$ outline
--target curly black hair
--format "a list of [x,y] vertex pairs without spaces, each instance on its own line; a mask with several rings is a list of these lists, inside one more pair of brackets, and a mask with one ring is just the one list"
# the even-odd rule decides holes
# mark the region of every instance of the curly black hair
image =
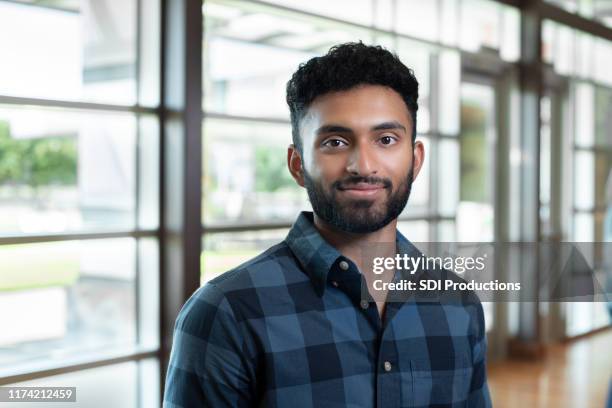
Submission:
[[304,116],[311,103],[319,96],[332,92],[347,90],[366,84],[386,86],[396,91],[405,102],[412,119],[412,143],[416,136],[416,116],[418,108],[418,83],[412,70],[405,66],[396,55],[380,46],[365,45],[362,41],[340,44],[332,47],[326,55],[313,58],[306,62],[301,64],[288,82],[286,90],[286,100],[290,110],[293,144],[302,152],[302,145],[299,133],[299,123]]

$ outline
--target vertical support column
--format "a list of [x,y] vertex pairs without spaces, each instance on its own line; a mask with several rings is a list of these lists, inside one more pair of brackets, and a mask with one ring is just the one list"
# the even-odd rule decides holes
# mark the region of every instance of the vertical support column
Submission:
[[539,284],[538,255],[535,249],[540,236],[539,207],[540,139],[541,120],[540,115],[540,102],[543,90],[543,79],[541,47],[542,20],[538,0],[524,0],[522,6],[521,35],[521,58],[520,77],[521,99],[521,164],[520,177],[521,181],[520,200],[520,240],[527,244],[522,252],[520,269],[526,281],[534,283],[524,289],[523,298],[519,308],[519,317],[518,338],[511,345],[511,353],[538,357],[542,350],[539,340],[539,311],[538,290]]
[[172,342],[172,331],[176,317],[182,305],[200,285],[201,219],[202,93],[202,2],[195,0],[162,0],[162,104],[160,109],[162,141],[161,146],[161,195],[162,205],[160,218],[161,282],[160,294],[161,322],[160,326],[161,348],[160,352],[162,380],[165,376]]

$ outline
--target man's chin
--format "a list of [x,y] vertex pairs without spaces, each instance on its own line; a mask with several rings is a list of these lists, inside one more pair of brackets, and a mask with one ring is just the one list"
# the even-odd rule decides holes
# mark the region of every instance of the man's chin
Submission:
[[348,213],[344,211],[340,214],[341,220],[338,220],[337,225],[343,227],[341,228],[347,232],[361,233],[374,232],[385,226],[383,224],[386,217],[384,215],[364,209],[356,209]]

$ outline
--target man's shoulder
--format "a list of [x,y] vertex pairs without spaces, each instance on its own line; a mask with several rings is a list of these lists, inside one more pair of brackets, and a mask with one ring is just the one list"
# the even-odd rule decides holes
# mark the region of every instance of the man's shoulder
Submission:
[[261,287],[278,286],[284,282],[285,274],[290,273],[298,268],[296,264],[296,260],[294,256],[286,242],[282,241],[256,256],[248,260],[208,281],[209,284],[214,286],[223,293],[255,289]]
[[286,282],[286,275],[293,273],[296,269],[294,256],[284,241],[275,245],[253,258],[212,279],[196,290],[183,307],[179,315],[178,321],[187,320],[193,320],[199,322],[221,316],[223,319],[240,320],[241,314],[236,312],[236,307],[240,304],[257,302],[258,292],[265,288],[273,288]]

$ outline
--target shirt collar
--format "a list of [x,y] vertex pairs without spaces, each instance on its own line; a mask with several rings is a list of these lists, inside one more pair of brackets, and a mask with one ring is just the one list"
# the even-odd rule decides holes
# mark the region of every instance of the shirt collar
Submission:
[[[343,259],[345,259],[338,250],[327,242],[320,234],[314,225],[313,217],[313,213],[309,211],[302,211],[294,223],[285,240],[291,250],[296,257],[302,268],[309,277],[316,292],[319,296],[323,295],[331,268]],[[396,240],[397,252],[402,255],[406,254],[412,256],[420,251],[406,238],[396,229]]]

